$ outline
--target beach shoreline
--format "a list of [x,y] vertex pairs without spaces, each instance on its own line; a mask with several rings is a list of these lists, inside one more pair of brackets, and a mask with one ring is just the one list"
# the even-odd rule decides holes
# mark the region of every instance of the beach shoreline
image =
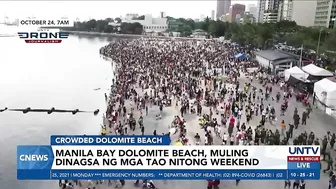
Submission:
[[129,37],[133,38],[142,37],[146,37],[143,35],[127,34],[123,34],[109,33],[93,32],[76,31],[63,31],[66,32],[72,35],[84,35],[98,37]]
[[[144,35],[130,34],[126,34],[108,33],[94,32],[76,31],[63,31],[68,33],[71,35],[79,35],[95,37],[112,37],[131,38],[133,39],[138,38],[150,38],[169,39],[179,39],[198,40],[220,40],[217,38],[206,39],[200,38],[183,37],[179,37],[161,36],[154,36]],[[229,39],[225,41],[228,43],[230,43]]]

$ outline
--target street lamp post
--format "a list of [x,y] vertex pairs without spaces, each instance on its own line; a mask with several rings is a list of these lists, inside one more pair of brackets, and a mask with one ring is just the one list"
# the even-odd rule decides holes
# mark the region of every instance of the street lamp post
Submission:
[[316,54],[315,65],[317,63],[319,51],[321,37],[322,29],[319,30],[319,35],[317,47]]
[[303,43],[301,46],[300,58],[299,63],[299,67],[302,68],[302,62],[303,48]]

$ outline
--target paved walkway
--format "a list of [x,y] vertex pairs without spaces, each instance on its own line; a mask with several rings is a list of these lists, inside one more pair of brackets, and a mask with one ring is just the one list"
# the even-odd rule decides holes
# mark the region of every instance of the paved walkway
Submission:
[[[175,115],[179,115],[179,108],[175,108],[175,103],[174,100],[171,107],[165,107],[163,112],[162,119],[156,121],[155,117],[159,112],[159,108],[155,106],[149,108],[149,115],[144,117],[145,133],[151,135],[155,129],[158,134],[165,133],[169,131],[168,127],[171,123]],[[295,136],[305,131],[309,132],[313,131],[317,137],[322,138],[328,131],[332,132],[336,132],[336,121],[331,117],[326,115],[318,109],[314,109],[307,121],[307,125],[304,126],[300,125],[298,129],[293,131]],[[242,189],[246,188],[259,189],[282,189],[284,186],[284,181],[241,181],[238,186],[235,185],[235,181],[221,181],[220,188],[233,188]],[[293,114],[295,107],[298,108],[300,116],[305,107],[300,103],[296,102],[294,98],[290,100],[288,109],[285,116],[280,116],[280,104],[277,103],[269,98],[265,105],[270,104],[276,108],[278,121],[275,125],[266,124],[266,128],[270,128],[274,130],[277,128],[280,129],[280,123],[283,119],[287,124],[293,122]],[[207,185],[207,181],[166,181],[168,182],[160,181],[154,181],[155,185],[160,189],[182,188],[187,189],[205,189]],[[196,133],[199,133],[202,138],[204,136],[204,132],[200,127],[198,121],[198,116],[194,114],[187,114],[185,117],[187,124],[187,135],[192,143]],[[326,174],[321,173],[321,180],[317,181],[307,181],[306,189],[321,189],[328,188],[328,178]],[[252,120],[248,126],[252,126],[253,130],[258,124],[261,118],[257,117]],[[126,181],[125,189],[129,189],[138,188],[133,185],[134,181]],[[245,82],[250,82],[244,77],[239,78],[240,86],[244,86]],[[108,186],[104,184],[97,187],[97,189],[101,189],[114,188],[114,186]],[[273,97],[281,89],[277,86],[273,88]],[[256,80],[251,84],[259,88],[263,88]],[[207,114],[210,111],[208,107],[203,107],[203,112]],[[222,140],[216,138],[215,144],[220,145]],[[134,134],[141,134],[141,133],[138,127]],[[135,115],[136,119],[139,117],[139,112],[136,111]],[[243,114],[241,123],[245,121],[245,116]],[[172,137],[173,141],[179,137],[176,135]],[[213,115],[219,120],[221,119],[217,114]],[[141,89],[136,89],[138,93],[142,94]],[[335,158],[335,151],[331,153]],[[127,101],[125,104],[130,105]]]
[[[172,121],[175,115],[179,115],[179,108],[175,108],[175,102],[173,102],[171,107],[164,108],[163,114],[161,120],[156,120],[155,115],[159,113],[159,108],[155,106],[149,108],[149,115],[144,117],[145,134],[152,134],[155,129],[158,134],[169,132],[168,126]],[[298,129],[293,131],[295,136],[305,131],[309,132],[313,131],[317,137],[321,138],[328,132],[326,131],[336,132],[336,123],[334,119],[326,115],[318,109],[314,109],[307,121],[307,125],[304,126],[300,125]],[[284,181],[241,181],[239,186],[235,186],[235,181],[221,181],[220,188],[234,188],[241,189],[245,188],[260,189],[282,189],[284,186]],[[276,108],[278,121],[275,125],[266,124],[266,127],[275,130],[276,128],[280,129],[280,123],[283,119],[287,124],[293,122],[292,118],[295,107],[298,109],[300,116],[305,108],[301,103],[296,102],[294,97],[290,100],[288,109],[285,116],[280,116],[280,104],[277,103],[270,98],[265,105],[270,104]],[[160,189],[182,188],[187,189],[205,189],[207,185],[207,181],[167,181],[166,183],[162,181],[154,181],[155,185]],[[199,133],[202,138],[204,135],[204,131],[199,127],[198,116],[194,114],[186,114],[185,118],[187,122],[187,137],[192,140],[195,134]],[[327,174],[321,173],[321,180],[317,181],[307,181],[306,189],[321,189],[328,188],[328,179]],[[254,129],[261,119],[257,117],[252,120],[248,126],[252,126]],[[133,184],[134,181],[126,181],[126,185],[124,188],[129,189],[136,188]],[[244,86],[245,82],[249,82],[243,77],[239,78],[240,86]],[[273,97],[281,89],[278,87],[273,87]],[[97,189],[102,189],[113,188],[113,186],[109,187],[105,185],[98,186]],[[251,84],[258,88],[262,87],[256,80]],[[209,113],[209,107],[203,107],[203,113]],[[214,141],[218,146],[222,142],[218,139]],[[133,134],[141,134],[139,128]],[[139,112],[136,112],[135,117],[139,118]],[[177,139],[177,136],[172,136],[172,140]],[[245,120],[245,116],[243,116],[242,124]],[[334,157],[336,152],[331,152]],[[139,94],[143,93],[138,89]],[[213,115],[218,117],[220,121],[219,115]],[[127,101],[125,104],[128,105]]]

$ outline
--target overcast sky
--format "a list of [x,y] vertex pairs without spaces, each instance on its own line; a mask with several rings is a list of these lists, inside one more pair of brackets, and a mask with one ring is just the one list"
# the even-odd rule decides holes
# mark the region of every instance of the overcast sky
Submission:
[[[206,0],[208,1],[180,1],[176,0],[166,1],[140,1],[142,0],[134,1],[123,0],[125,1],[34,1],[0,1],[0,13],[4,16],[0,15],[0,20],[3,20],[6,15],[11,19],[16,18],[21,19],[28,16],[34,16],[37,18],[45,19],[48,17],[55,19],[59,17],[66,16],[70,19],[76,19],[76,16],[82,20],[85,20],[90,18],[101,19],[109,17],[115,18],[116,17],[123,16],[128,13],[151,14],[154,16],[159,16],[159,11],[164,11],[168,16],[190,18],[199,18],[202,13],[206,16],[211,16],[211,10],[216,10],[216,1]],[[257,4],[256,0],[251,0],[243,1],[235,0],[231,3],[241,3],[246,5],[253,4]]]

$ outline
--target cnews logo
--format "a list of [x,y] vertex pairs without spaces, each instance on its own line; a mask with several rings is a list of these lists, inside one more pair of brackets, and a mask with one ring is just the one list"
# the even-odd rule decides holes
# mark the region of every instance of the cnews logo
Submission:
[[27,155],[20,155],[20,161],[48,161],[48,155],[40,155],[31,154]]

